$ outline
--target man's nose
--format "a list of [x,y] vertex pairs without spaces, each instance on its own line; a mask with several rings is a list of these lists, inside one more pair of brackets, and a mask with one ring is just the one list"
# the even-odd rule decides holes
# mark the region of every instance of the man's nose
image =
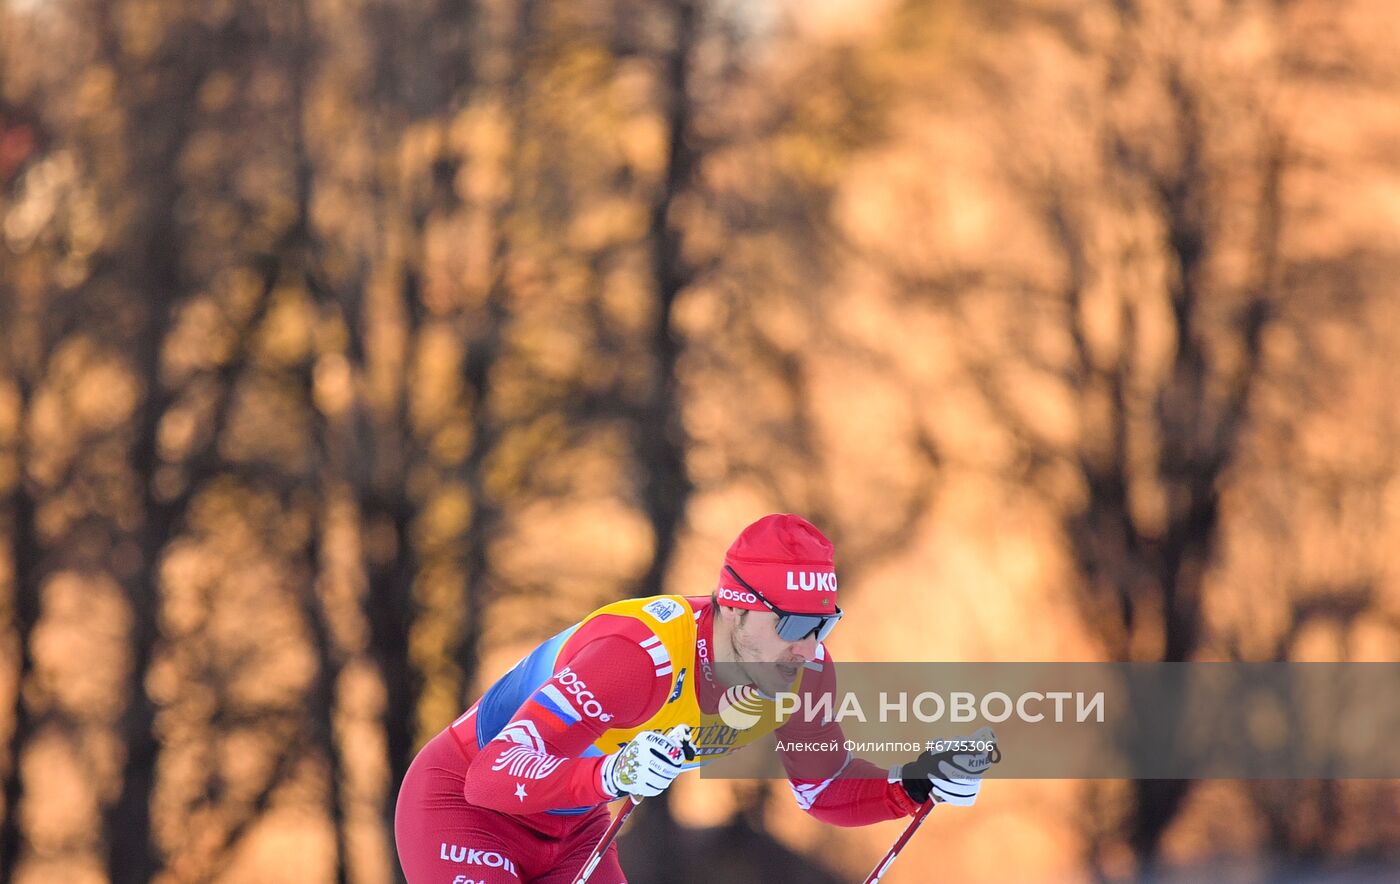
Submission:
[[790,644],[790,649],[793,654],[800,657],[803,662],[808,662],[815,658],[818,641],[814,634],[810,634],[799,641]]

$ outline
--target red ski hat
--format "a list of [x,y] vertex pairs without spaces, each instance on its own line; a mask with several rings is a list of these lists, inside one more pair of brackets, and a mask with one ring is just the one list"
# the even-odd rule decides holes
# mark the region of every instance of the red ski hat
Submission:
[[[790,514],[773,514],[764,517],[743,530],[727,551],[717,590],[717,602],[728,606],[759,611],[769,610],[743,584],[755,589],[774,606],[786,612],[829,616],[837,611],[837,585],[832,544],[816,527],[801,517]],[[729,569],[739,576],[737,581]]]

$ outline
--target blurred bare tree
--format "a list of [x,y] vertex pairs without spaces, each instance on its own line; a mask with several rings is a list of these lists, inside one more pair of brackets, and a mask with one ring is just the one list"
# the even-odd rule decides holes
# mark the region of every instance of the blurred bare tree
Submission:
[[[40,267],[6,262],[0,277],[0,343],[1,425],[0,487],[4,492],[5,535],[10,545],[3,570],[5,639],[4,653],[13,663],[13,680],[4,699],[11,712],[4,756],[3,801],[0,811],[0,880],[11,881],[24,845],[21,815],[25,800],[24,756],[47,716],[35,677],[33,636],[41,616],[45,542],[41,539],[37,517],[44,491],[27,473],[35,389],[45,376],[62,311],[47,303],[52,296]],[[12,105],[0,94],[0,216],[7,217],[25,195],[18,186],[22,173],[45,158],[38,116],[32,107]],[[38,239],[40,224],[31,220],[30,229],[18,231]],[[36,251],[50,252],[60,245],[51,240]]]
[[[1384,93],[1388,68],[1354,46],[1374,10],[1323,28],[1331,2],[900,3],[850,33],[822,33],[805,7],[706,0],[469,0],[183,4],[169,0],[0,3],[0,613],[5,631],[0,879],[212,880],[221,876],[379,882],[396,876],[391,827],[397,787],[417,747],[460,713],[506,656],[619,595],[708,589],[688,584],[691,549],[715,549],[753,509],[801,510],[830,530],[849,589],[917,543],[949,472],[988,469],[1052,514],[1077,575],[1067,590],[1100,655],[1113,659],[1364,657],[1393,634],[1384,539],[1396,433],[1385,396],[1387,329],[1396,255],[1359,227],[1337,234],[1327,168],[1366,168],[1307,125],[1309,112],[1350,89]],[[730,821],[692,832],[658,800],[624,844],[637,880],[825,878],[844,835],[800,861],[769,834],[767,784],[738,793]],[[1377,856],[1386,831],[1350,822],[1385,809],[1394,792],[1312,784],[1250,792],[1276,853],[1298,857]],[[1189,796],[1183,783],[1111,786],[1085,824],[1086,866],[1108,875],[1124,846],[1147,869]],[[941,365],[979,404],[947,409],[926,376]],[[1286,600],[1217,585],[1289,586]],[[1362,442],[1309,441],[1341,424]],[[1318,813],[1303,819],[1280,809],[1304,798]]]
[[[1396,268],[1397,253],[1359,240],[1320,254],[1300,237],[1320,208],[1298,183],[1329,161],[1306,136],[1308,91],[1368,82],[1364,55],[1338,65],[1348,35],[1333,30],[1320,42],[1313,28],[1327,4],[1137,2],[1092,4],[1001,3],[977,24],[988,39],[956,54],[974,73],[971,84],[910,103],[917,113],[956,125],[982,141],[989,155],[977,165],[990,190],[1008,197],[996,235],[961,253],[942,247],[935,235],[868,248],[865,254],[915,306],[933,309],[946,323],[946,345],[999,431],[1003,476],[1055,512],[1077,573],[1068,595],[1108,660],[1179,662],[1197,659],[1208,646],[1207,590],[1225,529],[1224,499],[1259,435],[1288,435],[1289,424],[1330,396],[1342,372],[1335,363],[1286,355],[1318,352],[1317,334],[1336,328],[1360,341],[1365,306],[1384,292],[1364,281],[1374,267]],[[1105,875],[1120,837],[1142,870],[1152,869],[1191,785],[1180,781],[1137,781],[1120,800],[1114,788],[1091,788],[1086,801],[1087,854]],[[907,213],[962,210],[947,194],[925,187],[939,202],[909,208]],[[909,3],[904,14],[939,22],[930,4]],[[1261,408],[1261,397],[1288,395],[1288,409]],[[1291,459],[1270,466],[1296,476],[1307,465]],[[948,41],[948,29],[935,26],[928,40]],[[940,225],[956,237],[960,218]]]

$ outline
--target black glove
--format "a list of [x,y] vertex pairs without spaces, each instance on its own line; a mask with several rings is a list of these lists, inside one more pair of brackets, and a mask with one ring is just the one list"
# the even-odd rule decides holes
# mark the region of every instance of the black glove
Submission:
[[900,776],[903,787],[911,799],[918,804],[923,804],[931,798],[959,806],[969,806],[975,802],[983,775],[991,764],[999,762],[1001,753],[990,728],[983,728],[971,737],[948,741],[949,748],[942,751],[926,751],[915,761],[902,766]]

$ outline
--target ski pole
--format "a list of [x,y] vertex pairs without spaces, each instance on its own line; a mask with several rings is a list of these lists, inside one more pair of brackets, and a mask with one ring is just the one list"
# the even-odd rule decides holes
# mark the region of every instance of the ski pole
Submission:
[[[928,814],[938,802],[931,798],[918,809],[903,833],[866,879],[864,879],[863,884],[877,884],[899,853],[912,837]],[[995,736],[988,727],[979,730],[975,736],[979,739],[989,739],[994,742],[988,756],[988,764],[1000,763],[1002,755],[1001,750],[995,743]],[[954,753],[950,751],[934,757],[950,756]]]
[[608,848],[616,838],[622,826],[635,808],[640,804],[642,799],[636,796],[631,796],[624,807],[616,816],[610,824],[579,874],[574,880],[573,884],[585,884],[596,868]]
[[[643,799],[635,795],[630,797],[626,804],[613,820],[605,831],[580,872],[572,884],[586,884],[607,850],[616,838],[627,819]],[[679,724],[666,733],[668,737],[681,743],[687,759],[692,759],[695,754],[689,742],[691,728],[684,724]]]
[[915,814],[901,836],[890,849],[871,873],[864,879],[863,884],[877,884],[898,855],[901,850],[912,837],[928,814],[937,803],[931,799],[923,804]]

